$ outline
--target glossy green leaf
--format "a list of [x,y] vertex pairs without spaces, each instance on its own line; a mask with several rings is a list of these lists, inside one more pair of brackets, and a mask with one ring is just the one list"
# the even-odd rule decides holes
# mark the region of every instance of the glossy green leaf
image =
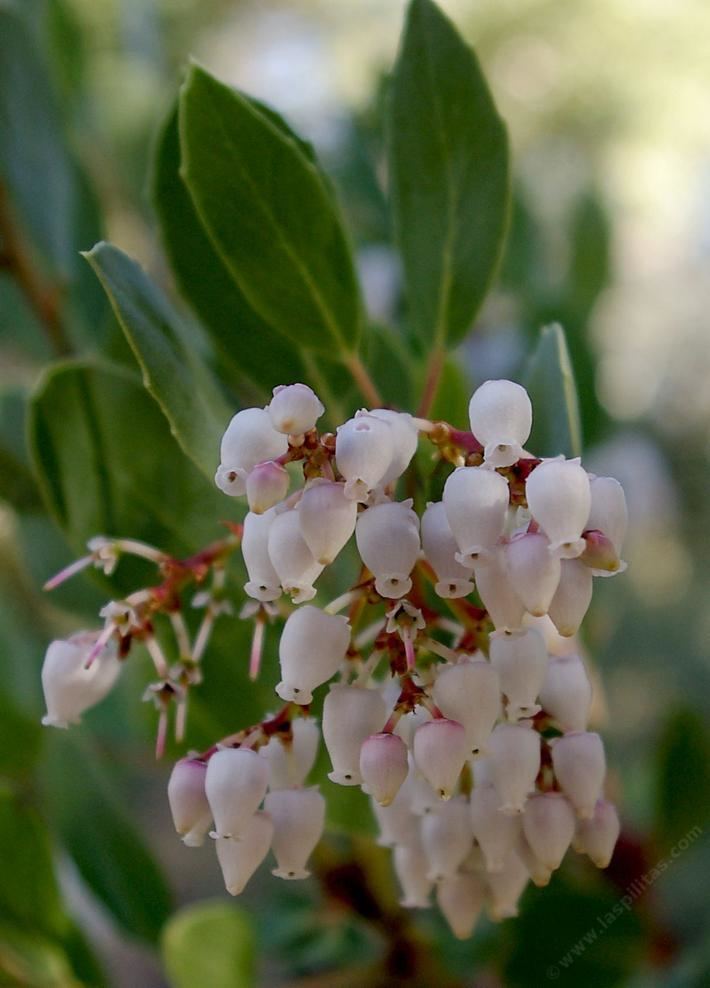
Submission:
[[395,228],[403,260],[411,326],[423,345],[445,346],[459,341],[469,330],[497,268],[502,252],[509,210],[509,154],[505,127],[497,112],[475,54],[464,42],[453,25],[431,0],[412,0],[391,87],[388,113],[390,177]]
[[360,335],[362,307],[350,249],[332,193],[316,166],[305,156],[299,145],[242,95],[211,77],[205,70],[193,64],[180,95],[180,132],[182,155],[182,175],[202,221],[222,259],[253,309],[272,327],[300,345],[335,356],[355,350]]
[[172,917],[164,930],[161,941],[163,961],[172,988],[194,988],[199,985],[215,988],[252,988],[255,984],[255,935],[252,922],[245,910],[226,902],[207,902],[185,908]]
[[693,709],[683,708],[673,712],[664,725],[656,752],[655,817],[655,833],[661,847],[667,849],[684,838],[698,839],[699,831],[706,831],[710,817],[710,732],[703,717]]
[[0,983],[7,988],[87,988],[100,982],[79,981],[73,974],[66,956],[58,944],[33,932],[29,932],[27,928],[15,926],[1,922],[0,927]]
[[0,496],[20,512],[35,512],[43,508],[37,484],[28,461],[24,442],[25,432],[26,395],[21,390],[11,390],[0,394]]
[[523,382],[531,398],[533,409],[533,429],[526,447],[537,456],[552,456],[560,454],[570,457],[581,455],[582,441],[578,399],[576,386],[563,329],[559,324],[552,324],[541,329],[539,340],[529,360]]

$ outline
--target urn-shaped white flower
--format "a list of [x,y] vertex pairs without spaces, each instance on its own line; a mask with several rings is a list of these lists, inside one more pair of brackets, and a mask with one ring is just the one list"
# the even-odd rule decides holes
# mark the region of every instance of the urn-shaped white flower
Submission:
[[547,613],[560,581],[561,569],[560,559],[549,551],[549,540],[541,533],[524,533],[514,537],[505,547],[505,557],[508,576],[513,589],[529,613],[535,616],[541,616]]
[[326,409],[311,388],[303,383],[274,387],[272,399],[267,409],[273,428],[278,432],[287,435],[299,436],[314,428],[318,419]]
[[514,630],[521,627],[525,611],[522,601],[513,590],[505,564],[505,547],[501,545],[495,547],[486,555],[479,558],[475,563],[474,570],[477,591],[497,630]]
[[413,745],[413,753],[416,766],[440,798],[446,800],[452,795],[464,764],[469,754],[466,732],[461,724],[456,721],[443,718],[435,718],[417,728],[414,734]]
[[266,758],[269,764],[269,789],[279,789],[303,785],[315,762],[320,740],[320,730],[315,720],[311,718],[297,718],[292,722],[291,729],[292,737],[290,743],[286,743],[278,736],[272,736],[269,741],[261,750],[262,755]]
[[297,788],[269,792],[265,800],[265,809],[271,818],[274,826],[272,849],[278,865],[272,872],[276,877],[290,880],[307,878],[310,873],[307,869],[308,860],[322,834],[325,820],[325,801],[317,787],[303,789]]
[[357,502],[345,496],[343,484],[319,479],[310,483],[305,489],[298,508],[301,533],[305,542],[316,561],[323,566],[332,563],[354,533],[357,516]]
[[490,872],[501,871],[518,838],[520,830],[519,817],[504,813],[500,810],[501,799],[495,787],[489,783],[476,783],[470,797],[471,822],[473,834],[481,848],[484,857],[486,870]]
[[495,727],[488,742],[488,755],[494,784],[501,801],[500,807],[503,812],[512,814],[522,812],[528,795],[533,789],[540,767],[540,735],[534,730],[523,724],[502,723]]
[[595,805],[601,794],[606,772],[606,764],[603,743],[599,735],[592,732],[570,732],[555,740],[552,745],[552,759],[555,775],[563,792],[567,795],[579,817],[585,819],[593,816]]
[[578,559],[563,560],[561,562],[561,573],[559,585],[551,602],[548,613],[559,633],[564,637],[570,637],[577,633],[591,602],[593,589],[593,575],[591,569]]
[[226,838],[218,838],[215,843],[218,861],[221,869],[226,890],[232,895],[240,895],[252,876],[266,856],[271,845],[274,829],[270,816],[263,812],[257,812],[250,818],[239,841]]
[[443,879],[437,886],[436,901],[453,934],[457,939],[466,940],[471,936],[483,907],[485,895],[485,887],[480,877],[472,872],[461,872]]
[[552,872],[558,868],[574,837],[576,824],[576,818],[572,806],[563,794],[554,792],[534,793],[528,798],[523,812],[522,821],[524,835],[535,856]]
[[573,655],[554,657],[549,660],[543,684],[540,691],[540,701],[544,710],[558,721],[564,731],[586,731],[592,699],[592,687],[582,660],[578,655]]
[[370,735],[362,744],[359,763],[361,779],[372,797],[379,805],[386,806],[391,804],[407,777],[409,768],[407,747],[399,736],[391,733],[380,733]]
[[339,471],[345,482],[345,496],[354,500],[366,502],[369,491],[381,483],[392,461],[394,450],[394,432],[386,421],[366,413],[359,413],[338,428],[336,440],[336,463]]
[[456,558],[458,547],[450,528],[443,502],[433,502],[428,504],[421,520],[422,545],[425,555],[435,572],[437,579],[434,590],[441,598],[456,598],[466,596],[473,591],[473,584],[471,580],[473,566],[463,566]]
[[196,758],[186,757],[175,763],[169,780],[167,792],[170,809],[176,831],[182,838],[187,847],[201,846],[212,822],[212,813],[205,793],[206,763]]
[[345,617],[328,614],[313,605],[307,605],[294,611],[285,622],[279,645],[279,656],[282,680],[276,687],[277,694],[285,701],[292,701],[302,705],[310,703],[312,699],[312,690],[332,677],[344,661],[350,638],[350,627]]
[[625,494],[622,486],[615,478],[595,476],[590,479],[591,505],[586,528],[600,530],[611,540],[618,556],[621,556],[622,549],[628,523],[628,514]]
[[595,805],[592,816],[578,821],[577,831],[574,842],[575,849],[587,855],[598,868],[606,868],[610,863],[620,832],[620,824],[616,807],[610,802],[600,798]]
[[244,588],[249,597],[265,602],[277,599],[281,594],[281,589],[279,577],[271,561],[268,550],[269,531],[278,514],[273,508],[260,515],[249,513],[245,516],[241,549],[249,579]]
[[517,852],[513,851],[508,855],[502,870],[487,874],[486,880],[489,896],[488,907],[492,920],[497,921],[518,916],[518,902],[529,880],[529,873]]
[[500,684],[497,672],[486,659],[467,659],[454,665],[445,665],[439,668],[432,690],[432,698],[445,717],[463,724],[469,752],[477,756],[484,748],[501,710]]
[[395,847],[393,856],[394,868],[402,893],[400,904],[405,908],[427,908],[430,904],[429,898],[433,883],[427,876],[427,863],[419,837],[415,835],[405,844],[399,844]]
[[359,785],[363,781],[360,771],[360,751],[365,739],[383,728],[387,714],[383,698],[377,690],[356,686],[337,684],[331,687],[324,701],[322,721],[323,736],[333,768],[328,777],[334,782],[341,785]]
[[473,839],[468,801],[462,797],[456,797],[445,803],[441,803],[423,817],[421,825],[421,840],[428,864],[427,877],[433,881],[439,881],[456,873],[470,852]]
[[490,660],[493,667],[498,673],[500,688],[507,699],[506,712],[509,720],[516,720],[526,717],[534,716],[541,708],[536,701],[544,680],[548,659],[544,639],[538,631],[532,628],[516,631],[496,631],[490,637]]
[[484,456],[486,463],[493,467],[503,467],[511,465],[524,455],[523,445],[529,437],[532,425],[532,406],[526,390],[516,383],[506,380],[488,380],[474,392],[469,404],[469,415],[471,430],[484,448]]
[[235,496],[244,493],[246,477],[253,467],[262,462],[276,459],[288,451],[288,437],[277,432],[274,428],[267,410],[260,408],[248,408],[240,411],[232,418],[221,440],[220,455],[221,462],[215,478],[218,487],[225,493]]
[[268,547],[269,557],[284,591],[291,596],[294,603],[302,603],[312,599],[316,593],[313,584],[323,570],[323,566],[315,560],[301,533],[299,510],[291,509],[277,514],[270,526],[268,536]]
[[567,460],[559,458],[544,461],[531,472],[526,482],[526,494],[529,510],[550,541],[549,551],[563,558],[576,558],[584,551],[585,545],[581,536],[586,526],[591,506],[591,495],[589,477],[578,459]]
[[388,424],[392,432],[392,454],[390,463],[380,482],[383,486],[392,483],[402,475],[409,465],[417,449],[418,443],[418,431],[410,414],[387,409],[377,408],[366,413],[379,419]]
[[104,647],[88,669],[86,663],[97,641],[98,633],[88,632],[79,632],[67,640],[58,639],[51,642],[46,652],[41,673],[42,684],[47,712],[42,719],[42,725],[63,728],[79,722],[83,713],[103,700],[111,689],[120,671],[121,665],[117,657],[115,644],[111,643]]
[[375,576],[375,588],[382,596],[392,599],[398,599],[408,593],[412,586],[410,576],[420,550],[419,521],[411,506],[411,499],[401,502],[386,502],[375,505],[361,512],[357,520],[356,531],[357,547],[363,562]]
[[205,793],[213,816],[215,837],[240,839],[266,793],[269,775],[268,761],[255,751],[245,748],[221,748],[210,757],[205,778]]
[[462,467],[455,470],[448,478],[444,487],[443,500],[448,523],[459,549],[456,559],[463,565],[471,565],[495,545],[503,532],[509,500],[509,491],[507,481],[495,471],[482,467]]
[[[439,805],[440,797],[435,791],[416,765],[412,751],[408,751],[409,773],[400,791],[400,795],[405,795],[409,805],[411,813],[416,817],[421,817],[430,812],[435,806]],[[412,741],[414,736],[412,733]]]
[[388,847],[409,843],[418,833],[418,818],[412,813],[408,796],[403,786],[390,804],[385,806],[372,799],[371,804],[379,829],[378,845]]
[[249,509],[256,514],[261,514],[277,504],[287,495],[289,484],[289,476],[284,467],[273,461],[266,461],[255,466],[248,474],[245,485]]

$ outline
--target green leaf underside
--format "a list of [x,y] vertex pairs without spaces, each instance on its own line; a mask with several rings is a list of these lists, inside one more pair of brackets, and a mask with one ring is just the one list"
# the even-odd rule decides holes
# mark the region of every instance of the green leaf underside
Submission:
[[182,154],[182,174],[206,231],[250,305],[271,326],[298,344],[335,357],[354,350],[360,336],[362,307],[350,249],[332,196],[320,173],[297,144],[242,95],[212,78],[205,70],[193,65],[180,95],[180,135]]
[[506,129],[496,110],[475,54],[463,41],[452,24],[430,0],[413,0],[392,82],[388,111],[389,167],[396,234],[403,260],[410,322],[418,339],[429,346],[453,345],[467,333],[484,298],[501,257],[509,209],[509,159]]
[[166,926],[161,940],[163,960],[172,988],[195,988],[199,985],[211,988],[252,988],[255,984],[255,934],[251,920],[245,910],[226,902],[207,902],[187,907],[172,917]]
[[541,329],[539,341],[529,360],[523,382],[529,393],[534,411],[532,432],[527,447],[539,456],[554,456],[561,453],[568,457],[580,456],[582,449],[582,437],[577,390],[564,332],[560,324],[552,324]]

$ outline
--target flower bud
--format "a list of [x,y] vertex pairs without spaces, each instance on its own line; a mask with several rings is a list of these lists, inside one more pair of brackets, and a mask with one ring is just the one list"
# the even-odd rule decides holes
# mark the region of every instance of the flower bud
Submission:
[[181,759],[174,765],[168,784],[168,800],[176,832],[181,836],[185,845],[190,847],[201,846],[212,822],[212,815],[205,792],[205,781],[207,764],[199,759],[186,757]]
[[342,425],[337,430],[336,447],[336,461],[339,472],[345,480],[345,496],[356,501],[366,502],[369,491],[381,483],[392,461],[394,450],[394,434],[388,423],[367,413],[360,413]]
[[560,583],[549,608],[549,616],[560,634],[565,637],[570,637],[575,634],[579,628],[591,602],[593,589],[593,572],[579,559],[573,560],[562,560]]
[[546,536],[541,533],[524,533],[513,538],[505,547],[505,559],[508,576],[514,592],[519,597],[527,611],[536,617],[546,614],[559,584],[561,571],[560,559],[548,552],[549,542]]
[[431,811],[435,806],[439,805],[439,797],[430,784],[417,767],[411,750],[408,755],[409,767],[409,773],[400,791],[408,800],[411,812],[416,817],[422,817]]
[[42,725],[66,728],[72,723],[79,723],[83,713],[103,700],[112,687],[119,673],[121,666],[113,643],[105,646],[88,669],[86,663],[97,641],[98,633],[80,632],[65,640],[59,639],[52,641],[46,652],[41,673],[42,684],[47,712],[42,719]]
[[469,873],[459,873],[446,878],[438,884],[436,894],[437,903],[453,934],[457,939],[466,940],[472,935],[483,906],[485,890],[483,883],[477,875]]
[[486,555],[479,558],[475,564],[474,569],[477,591],[497,630],[515,630],[521,627],[525,609],[520,599],[513,590],[506,571],[504,555],[505,546],[497,546]]
[[462,467],[455,470],[447,479],[443,494],[443,501],[449,526],[459,549],[456,559],[463,565],[473,565],[480,556],[486,554],[497,542],[503,532],[509,501],[509,491],[507,481],[494,471],[483,467]]
[[584,550],[584,543],[581,536],[588,519],[591,503],[589,476],[577,459],[568,460],[558,458],[544,461],[531,472],[526,482],[526,495],[530,512],[550,540],[549,552],[564,558],[577,558]]
[[612,541],[600,530],[593,529],[585,531],[583,537],[585,544],[585,549],[579,559],[591,569],[593,576],[609,577],[625,571],[626,563],[620,560]]
[[387,409],[378,408],[366,413],[387,423],[392,431],[393,448],[390,464],[380,482],[384,486],[394,482],[403,474],[409,465],[417,449],[418,443],[418,431],[410,414]]
[[275,509],[271,509],[258,516],[251,512],[245,516],[241,548],[244,561],[249,577],[244,589],[249,596],[263,602],[275,600],[282,594],[278,575],[271,562],[268,551],[268,539],[270,529],[277,515]]
[[512,724],[505,723],[495,726],[488,743],[488,753],[495,787],[501,800],[501,810],[505,813],[513,814],[522,812],[528,795],[533,790],[540,767],[540,735],[529,727],[522,724]]
[[554,772],[560,787],[572,804],[578,816],[583,820],[593,817],[596,802],[600,797],[606,772],[605,755],[602,740],[598,734],[590,732],[571,732],[552,741],[552,760]]
[[244,889],[252,876],[266,856],[271,845],[274,829],[270,816],[263,812],[258,812],[253,815],[245,828],[242,838],[238,841],[220,837],[216,841],[216,851],[226,890],[232,895],[239,895]]
[[508,719],[514,720],[535,715],[540,709],[536,701],[544,679],[548,660],[544,639],[535,629],[528,628],[520,631],[496,631],[490,637],[490,660],[499,677],[501,691],[507,698],[507,709]]
[[288,449],[288,439],[274,430],[268,411],[260,408],[248,408],[240,411],[232,418],[221,440],[220,455],[221,463],[215,479],[218,485],[225,493],[236,495],[244,493],[244,483],[249,472],[256,464],[269,460],[274,460],[286,453]]
[[518,902],[529,880],[529,872],[516,852],[512,851],[508,856],[502,870],[487,874],[486,883],[490,897],[489,902],[489,910],[492,920],[497,921],[518,916]]
[[522,821],[524,835],[536,858],[552,871],[559,867],[575,833],[576,822],[574,810],[564,795],[554,792],[532,794],[528,799],[523,812]]
[[620,823],[616,808],[611,802],[601,799],[596,803],[591,817],[578,821],[577,833],[574,841],[575,849],[587,855],[598,868],[606,868],[610,863],[620,831]]
[[585,528],[600,530],[610,539],[618,557],[621,553],[628,523],[628,515],[624,489],[615,478],[594,476],[590,479],[591,505]]
[[516,383],[506,380],[488,380],[474,392],[469,404],[469,417],[472,432],[484,447],[485,462],[494,468],[512,465],[524,454],[523,446],[529,437],[532,425],[532,406],[526,390]]
[[466,567],[457,561],[458,546],[451,531],[443,502],[428,503],[421,520],[422,543],[425,555],[437,575],[435,591],[441,598],[456,598],[466,596],[474,589],[471,581],[472,567]]
[[395,872],[402,891],[402,897],[399,904],[405,908],[426,908],[430,905],[429,898],[433,883],[427,876],[427,863],[419,837],[414,837],[409,843],[395,846],[393,857]]
[[409,843],[418,834],[418,818],[412,813],[408,796],[402,787],[391,803],[385,806],[371,799],[371,804],[380,832],[377,842],[379,846],[388,847]]
[[211,836],[240,839],[266,793],[269,774],[267,760],[249,748],[221,748],[210,757],[205,778],[205,792],[214,819],[215,829]]
[[272,846],[278,867],[271,872],[277,877],[290,880],[307,878],[310,873],[306,867],[309,858],[322,834],[325,820],[325,801],[317,787],[304,789],[296,788],[268,792],[265,801],[265,809],[271,817],[274,827]]
[[318,563],[325,566],[333,562],[353,534],[357,518],[357,502],[345,497],[343,484],[320,479],[309,484],[305,489],[298,507],[301,533],[306,544]]
[[320,740],[320,731],[316,722],[311,718],[296,718],[291,725],[292,740],[288,744],[278,735],[272,736],[267,744],[260,751],[269,763],[269,789],[280,789],[303,785],[315,762]]
[[[431,714],[423,705],[419,705],[413,710],[401,716],[397,722],[394,729],[394,733],[401,737],[407,747],[411,749],[413,742],[414,733],[420,725],[431,720]],[[398,690],[394,701],[388,705],[392,707],[398,696],[401,688],[398,683]]]
[[500,797],[493,784],[481,784],[477,781],[471,794],[470,803],[471,822],[473,834],[481,848],[484,858],[487,872],[501,871],[518,837],[520,830],[519,817],[503,813],[500,809]]
[[556,657],[567,656],[575,653],[577,645],[573,638],[561,636],[548,614],[541,617],[534,617],[527,612],[523,619],[523,627],[535,628],[544,638],[548,655]]
[[414,734],[413,751],[416,766],[441,799],[448,800],[452,795],[469,752],[465,729],[458,721],[436,718],[420,726]]
[[285,622],[279,645],[279,655],[282,679],[275,690],[283,700],[305,705],[311,702],[313,689],[325,682],[335,674],[345,658],[350,639],[350,627],[345,617],[328,614],[313,605],[306,605],[293,612]]
[[387,733],[377,733],[370,736],[363,742],[360,753],[360,775],[370,794],[380,805],[387,806],[392,802],[408,775],[408,755],[406,746],[398,735]]
[[437,881],[455,874],[470,852],[473,839],[468,802],[463,797],[455,797],[448,802],[438,805],[429,813],[423,817],[421,825],[421,840],[428,864],[427,878],[433,881]]
[[282,500],[287,495],[289,484],[289,476],[284,467],[273,461],[266,461],[255,466],[246,477],[246,493],[250,511],[256,514],[262,514]]
[[296,436],[304,434],[314,428],[317,421],[326,409],[310,387],[300,382],[292,385],[280,386],[273,389],[273,397],[267,409],[273,428],[279,433]]
[[302,603],[312,599],[316,593],[313,584],[323,570],[323,566],[315,560],[301,534],[299,512],[293,508],[276,515],[269,529],[268,540],[268,551],[271,562],[278,576],[284,592],[290,595],[294,603]]
[[581,658],[577,654],[549,659],[545,679],[540,691],[540,701],[544,710],[556,720],[564,731],[586,731],[592,699],[592,688]]
[[323,737],[333,766],[328,778],[339,785],[359,785],[363,781],[360,771],[360,750],[366,738],[382,729],[387,715],[384,701],[378,691],[363,687],[338,684],[332,686],[324,701],[322,720]]
[[500,712],[500,685],[497,672],[485,659],[467,659],[454,665],[445,665],[440,667],[432,689],[432,699],[445,717],[458,722],[464,727],[468,751],[476,756],[483,750]]
[[375,576],[375,588],[381,596],[393,599],[401,598],[412,588],[410,573],[415,564],[420,548],[418,517],[411,507],[412,499],[401,502],[385,502],[366,509],[357,519],[356,532],[357,547],[363,562]]
[[515,845],[515,852],[523,863],[534,885],[539,888],[547,887],[552,877],[552,870],[538,858],[526,839],[525,835],[521,832]]

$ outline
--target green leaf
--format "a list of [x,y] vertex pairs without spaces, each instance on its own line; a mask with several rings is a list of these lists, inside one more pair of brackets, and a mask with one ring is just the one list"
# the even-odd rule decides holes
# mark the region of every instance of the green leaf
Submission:
[[271,326],[298,344],[336,357],[356,349],[361,329],[362,308],[351,252],[333,196],[317,167],[304,154],[301,147],[242,95],[211,77],[205,70],[193,64],[180,94],[180,133],[182,153],[182,174],[205,229],[251,307]]
[[686,837],[696,828],[706,830],[710,817],[710,733],[702,716],[689,707],[674,711],[665,723],[656,751],[655,834],[662,848],[667,849]]
[[211,481],[214,475],[216,453],[222,435],[232,412],[224,400],[210,371],[201,361],[180,323],[179,317],[159,290],[137,263],[111,244],[99,243],[86,256],[108,295],[115,313],[140,366],[145,386],[164,412],[173,434],[185,452]]
[[560,454],[570,457],[581,455],[582,439],[577,391],[564,332],[560,324],[551,324],[541,329],[539,341],[528,362],[523,382],[531,398],[533,409],[533,428],[527,446],[536,456],[552,456]]
[[194,988],[199,985],[215,988],[252,988],[255,984],[255,935],[253,925],[246,911],[228,903],[207,902],[185,908],[172,917],[164,930],[161,942],[164,965],[172,988]]
[[422,345],[439,347],[456,343],[467,333],[491,283],[502,253],[510,201],[508,144],[505,127],[497,112],[476,57],[447,18],[431,0],[412,0],[392,84],[388,109],[389,165],[395,228],[403,260],[411,326]]
[[25,430],[26,396],[22,391],[14,389],[0,394],[0,496],[19,511],[33,513],[42,509],[42,503],[37,484],[28,462],[24,441]]
[[[39,720],[32,720],[16,705],[3,687],[0,691],[0,777],[9,778],[26,779],[35,767],[39,754],[41,742],[41,731]],[[4,640],[2,646],[7,646]]]
[[60,946],[48,939],[29,932],[27,928],[23,928],[0,922],[0,983],[7,988],[87,988],[87,982],[77,980],[73,975],[67,959]]

